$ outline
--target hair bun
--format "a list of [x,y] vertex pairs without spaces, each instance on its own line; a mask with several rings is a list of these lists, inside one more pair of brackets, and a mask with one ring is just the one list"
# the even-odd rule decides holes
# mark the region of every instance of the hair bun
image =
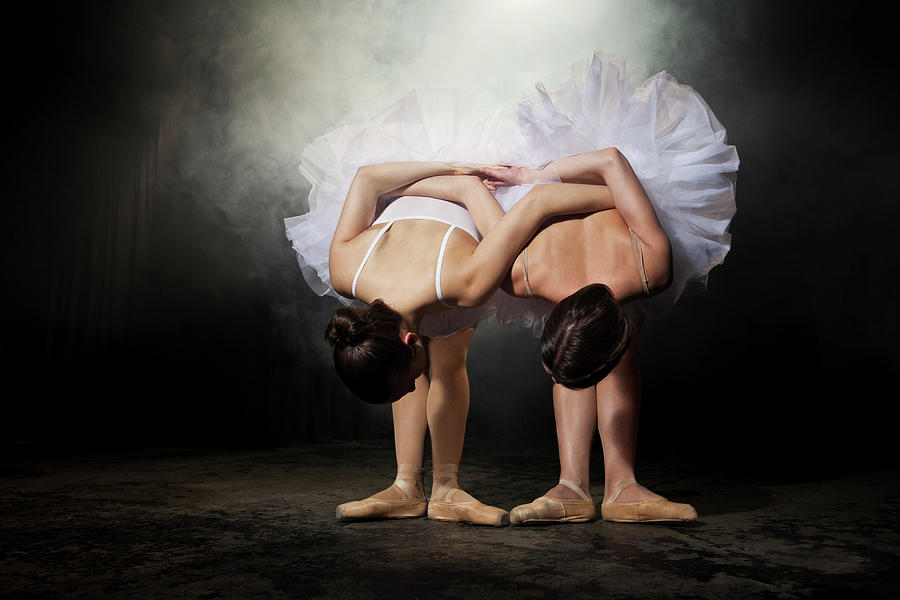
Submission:
[[349,308],[341,308],[334,312],[325,332],[325,339],[337,350],[358,345],[365,339],[372,329],[372,324],[365,316]]

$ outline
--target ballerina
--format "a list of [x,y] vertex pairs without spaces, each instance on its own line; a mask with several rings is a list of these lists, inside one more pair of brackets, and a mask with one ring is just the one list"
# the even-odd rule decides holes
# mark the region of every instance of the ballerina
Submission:
[[513,508],[510,523],[584,522],[596,519],[596,509],[590,494],[590,455],[594,426],[598,427],[603,448],[605,483],[601,513],[604,520],[624,522],[694,521],[698,515],[691,505],[671,502],[636,482],[634,467],[640,397],[637,346],[639,317],[626,318],[626,305],[669,288],[672,276],[672,248],[647,196],[626,159],[616,148],[609,148],[554,161],[542,169],[489,169],[497,185],[521,184],[552,171],[562,181],[591,182],[608,188],[619,210],[556,221],[545,226],[520,254],[503,287],[514,296],[543,298],[555,303],[541,336],[542,363],[554,379],[553,394],[561,470],[559,484],[533,502]]
[[554,401],[561,469],[560,483],[534,502],[512,509],[511,523],[580,522],[596,518],[589,482],[590,452],[595,422],[603,445],[605,486],[601,514],[605,520],[624,522],[696,520],[693,506],[670,502],[636,482],[634,467],[640,398],[640,378],[637,360],[638,331],[644,318],[665,313],[685,291],[704,287],[710,270],[723,261],[731,246],[728,226],[735,211],[733,175],[740,165],[736,149],[726,143],[726,131],[698,93],[662,71],[635,88],[630,85],[622,64],[595,55],[590,64],[577,64],[569,81],[551,90],[539,84],[535,101],[521,102],[519,116],[533,160],[545,167],[493,170],[495,185],[522,184],[541,176],[606,186],[620,209],[573,219],[562,219],[543,228],[517,259],[503,288],[515,296],[544,298],[555,306],[549,316],[539,310],[497,309],[502,320],[544,324],[541,342],[542,363],[554,379]]

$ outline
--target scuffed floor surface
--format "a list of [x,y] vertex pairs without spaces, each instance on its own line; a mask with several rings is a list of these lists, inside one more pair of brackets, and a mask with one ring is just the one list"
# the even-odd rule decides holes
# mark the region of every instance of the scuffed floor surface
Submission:
[[[695,460],[645,457],[638,473],[643,484],[672,499],[693,503],[700,513],[700,523],[679,526],[631,525],[604,523],[496,529],[418,519],[342,524],[335,520],[335,505],[384,489],[393,479],[392,444],[388,442],[319,445],[260,451],[171,450],[38,457],[28,452],[7,453],[0,479],[0,596],[7,598],[460,598],[898,598],[900,489],[893,470],[836,471],[821,475],[754,476],[728,466],[698,466]],[[533,499],[555,483],[558,465],[552,450],[522,451],[469,443],[460,476],[464,488],[483,501],[507,508]],[[602,496],[602,469],[596,466],[592,491],[597,502]]]

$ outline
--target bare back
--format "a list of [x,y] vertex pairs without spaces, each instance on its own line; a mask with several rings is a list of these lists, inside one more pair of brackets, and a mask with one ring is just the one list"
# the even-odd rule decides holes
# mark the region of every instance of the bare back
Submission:
[[520,297],[529,296],[525,284],[525,270],[527,266],[528,281],[534,295],[558,302],[586,285],[593,283],[605,283],[620,301],[626,301],[643,293],[640,272],[632,243],[631,233],[617,210],[608,210],[591,214],[555,219],[544,226],[527,246],[527,265],[522,254],[516,261],[504,285],[504,290]]
[[[435,277],[441,257],[440,287],[446,300],[452,298],[455,292],[454,271],[475,249],[477,242],[466,232],[456,227],[449,233],[445,246],[442,241],[450,228],[445,223],[422,219],[407,219],[393,222],[388,230],[381,234],[387,224],[376,224],[361,233],[346,246],[340,257],[332,266],[332,282],[338,292],[348,297],[356,297],[365,302],[381,299],[400,312],[410,311],[425,314],[436,312],[444,308],[437,297]],[[354,296],[353,283],[355,278],[356,283]]]

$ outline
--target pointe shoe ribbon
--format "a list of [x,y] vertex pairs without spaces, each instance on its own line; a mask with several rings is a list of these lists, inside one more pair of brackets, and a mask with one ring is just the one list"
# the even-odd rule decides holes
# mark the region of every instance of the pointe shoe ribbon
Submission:
[[658,497],[643,501],[615,503],[615,501],[624,489],[636,483],[634,478],[621,483],[616,487],[612,496],[601,505],[601,514],[603,519],[607,521],[628,523],[647,522],[677,522],[696,521],[697,513],[693,506],[688,504],[671,502],[665,498]]
[[342,521],[422,517],[426,514],[427,502],[421,490],[423,474],[423,470],[415,465],[399,465],[397,478],[390,487],[363,500],[349,502],[339,505],[336,510],[336,518]]
[[514,525],[523,525],[533,523],[580,523],[596,520],[596,508],[591,497],[583,492],[577,485],[565,479],[560,479],[559,483],[575,491],[581,499],[557,499],[546,496],[542,496],[528,504],[517,506],[510,511],[510,522]]
[[453,522],[458,522],[490,526],[506,526],[509,522],[509,513],[502,509],[482,503],[457,486],[456,470],[458,465],[453,464],[439,465],[434,470],[434,476],[437,483],[428,503],[427,514],[429,519]]

